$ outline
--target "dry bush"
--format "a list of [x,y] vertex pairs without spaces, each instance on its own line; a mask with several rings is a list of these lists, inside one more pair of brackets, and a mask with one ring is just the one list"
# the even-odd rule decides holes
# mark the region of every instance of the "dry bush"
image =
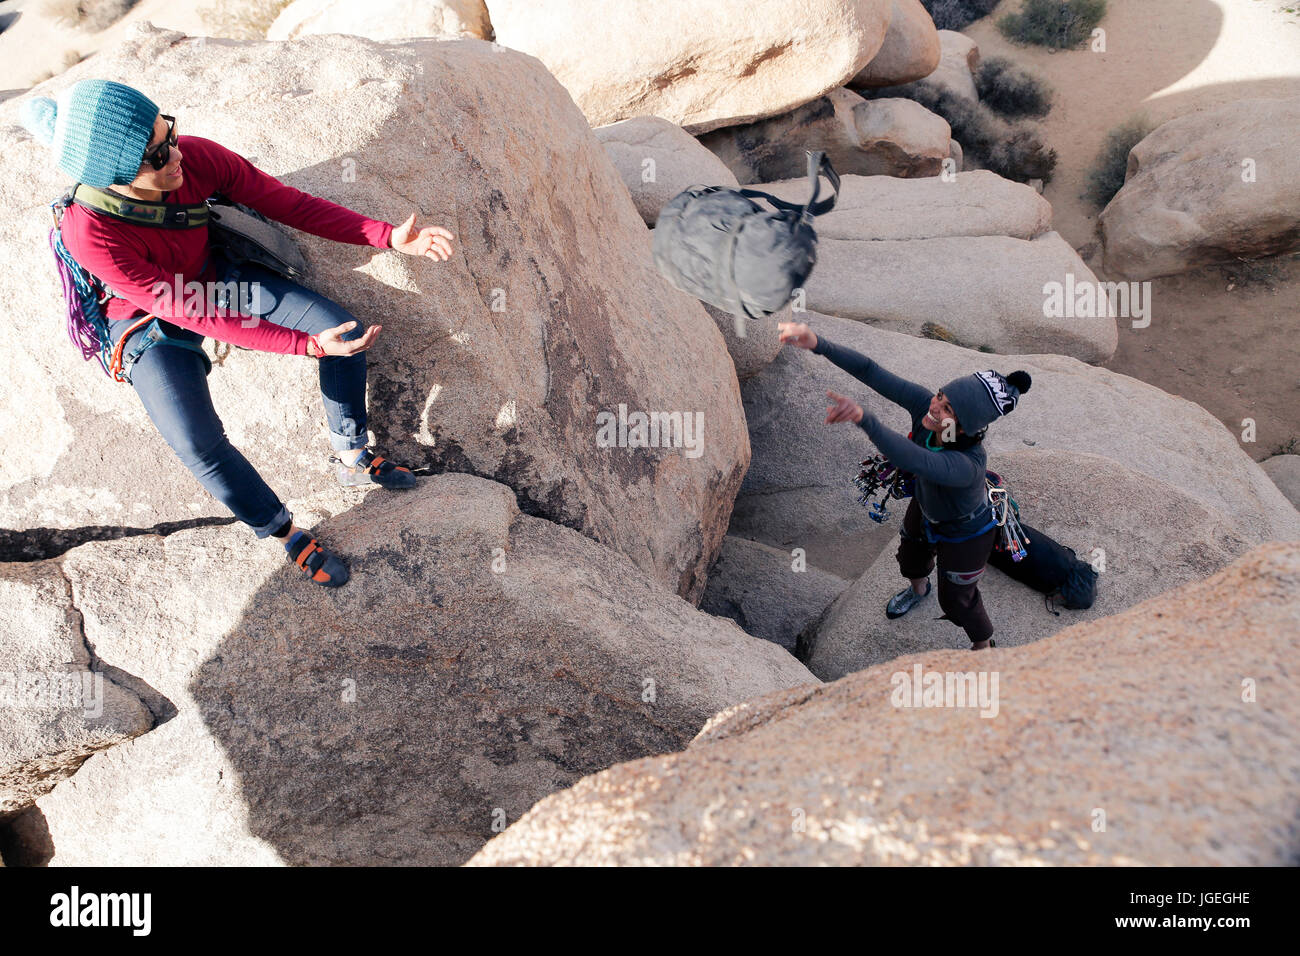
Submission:
[[1040,78],[1018,66],[1007,57],[991,57],[982,61],[974,77],[980,101],[1001,114],[1010,117],[1043,117],[1050,111],[1053,95],[1051,88]]
[[39,13],[49,19],[92,33],[101,31],[120,20],[139,0],[42,0],[38,9]]
[[998,22],[999,29],[1007,38],[1019,43],[1039,45],[1054,49],[1069,49],[1077,47],[1087,40],[1106,12],[1106,0],[1025,0],[1020,12],[1005,15]]
[[1143,116],[1138,116],[1111,130],[1089,174],[1085,197],[1099,208],[1105,207],[1125,183],[1127,172],[1129,151],[1152,131],[1153,125]]
[[987,15],[996,7],[998,0],[922,0],[923,5],[931,15],[937,29],[960,31],[971,23]]
[[1051,180],[1057,161],[1057,153],[1044,143],[1037,128],[1023,122],[1010,122],[979,102],[922,80],[899,86],[859,92],[870,98],[901,96],[914,100],[949,123],[952,137],[962,146],[965,157],[981,168],[990,170],[1005,178],[1021,182],[1038,179],[1046,183]]
[[268,29],[283,9],[289,4],[292,0],[216,0],[213,4],[199,11],[205,23],[209,25],[213,35],[242,40],[265,40]]

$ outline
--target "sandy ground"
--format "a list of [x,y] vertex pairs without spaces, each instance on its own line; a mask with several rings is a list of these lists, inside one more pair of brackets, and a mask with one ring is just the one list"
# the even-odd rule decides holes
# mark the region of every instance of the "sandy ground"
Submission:
[[[1291,453],[1300,453],[1300,295],[1300,253],[1238,265],[1207,268],[1154,281],[1152,325],[1145,329],[1133,329],[1129,320],[1119,320],[1119,348],[1107,366],[1199,404],[1223,422],[1237,436],[1243,450],[1258,462],[1283,451],[1287,442],[1296,442]],[[1254,442],[1243,440],[1243,421],[1249,418],[1256,423]]]
[[1056,92],[1053,108],[1042,124],[1044,138],[1060,155],[1056,175],[1043,194],[1053,205],[1055,228],[1077,248],[1093,240],[1098,211],[1082,198],[1088,173],[1110,130],[1135,115],[1144,114],[1156,125],[1185,114],[1241,98],[1300,96],[1300,13],[1286,14],[1285,6],[1300,10],[1300,3],[1281,0],[1112,0],[1100,27],[1105,30],[1106,53],[1082,50],[1051,53],[1040,47],[1017,46],[1003,37],[994,23],[1004,13],[1018,9],[1020,0],[1004,0],[992,14],[963,31],[979,43],[982,57],[1004,55],[1045,78]]
[[[1135,115],[1144,115],[1154,124],[1238,99],[1300,96],[1300,2],[1289,0],[1112,0],[1102,24],[1107,51],[1049,51],[1012,44],[996,30],[996,18],[1019,7],[1019,0],[1004,0],[993,14],[962,31],[978,41],[983,56],[1005,55],[1047,80],[1057,92],[1052,111],[1042,124],[1045,139],[1060,155],[1056,175],[1043,193],[1053,205],[1055,227],[1101,275],[1096,209],[1082,198],[1088,173],[1110,130]],[[1300,257],[1284,256],[1247,266],[1213,267],[1154,281],[1152,323],[1142,330],[1121,319],[1118,353],[1106,366],[1201,404],[1241,438],[1244,418],[1256,421],[1256,440],[1241,445],[1255,460],[1264,460],[1300,435]],[[1300,130],[1278,131],[1293,138],[1300,150]]]

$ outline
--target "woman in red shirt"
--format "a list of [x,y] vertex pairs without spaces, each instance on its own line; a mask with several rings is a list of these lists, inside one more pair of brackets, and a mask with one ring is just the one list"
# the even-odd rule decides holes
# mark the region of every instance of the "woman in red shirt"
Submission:
[[[81,205],[71,205],[63,217],[60,237],[75,260],[114,293],[105,310],[114,345],[143,315],[153,314],[166,337],[197,344],[204,336],[252,349],[311,357],[319,362],[321,390],[341,484],[407,488],[415,485],[415,475],[366,447],[366,353],[383,327],[365,327],[338,304],[258,265],[229,263],[208,245],[207,228],[166,229],[115,218]],[[453,234],[437,226],[416,230],[414,214],[396,228],[280,183],[235,153],[206,138],[176,135],[176,123],[138,90],[109,80],[82,80],[53,100],[39,97],[22,104],[22,124],[55,152],[59,166],[79,183],[121,195],[148,209],[153,204],[196,205],[217,192],[276,220],[326,238],[446,261],[451,255]],[[206,378],[208,364],[199,351],[160,344],[143,351],[131,368],[131,383],[156,427],[199,482],[259,536],[281,539],[291,561],[320,585],[335,587],[348,581],[347,565],[295,524],[285,506],[228,438],[214,409]],[[220,288],[209,283],[239,283],[241,302],[179,294],[193,280],[205,289]],[[123,352],[135,350],[147,331],[142,326],[127,336]]]

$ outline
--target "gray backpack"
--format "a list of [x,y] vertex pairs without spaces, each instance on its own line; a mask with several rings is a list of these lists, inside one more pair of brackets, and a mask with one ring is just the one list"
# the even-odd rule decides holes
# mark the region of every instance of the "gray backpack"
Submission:
[[[815,264],[817,239],[811,219],[833,209],[841,181],[823,152],[808,151],[808,174],[812,191],[810,199],[802,207],[757,190],[696,186],[683,191],[661,209],[654,232],[653,253],[657,270],[678,289],[737,317],[737,334],[744,336],[744,318],[762,318],[783,308],[809,277]],[[820,175],[824,173],[832,184],[833,194],[819,203]],[[767,211],[753,199],[765,200],[778,211]]]

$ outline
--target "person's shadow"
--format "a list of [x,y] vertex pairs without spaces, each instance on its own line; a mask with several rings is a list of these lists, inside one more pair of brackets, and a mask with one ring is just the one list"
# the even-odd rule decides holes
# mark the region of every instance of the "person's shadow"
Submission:
[[[621,639],[639,642],[648,637],[635,617],[619,623],[614,608],[649,596],[639,585],[608,581],[608,572],[578,540],[549,533],[537,520],[513,521],[498,491],[462,476],[444,476],[397,496],[374,496],[326,523],[323,538],[350,558],[353,578],[338,590],[319,589],[284,567],[248,596],[238,620],[188,684],[204,724],[235,769],[249,829],[292,865],[456,865],[547,795],[622,759],[680,750],[707,717],[679,704],[667,683],[657,703],[647,701],[631,655],[621,660],[591,634],[593,627],[626,632]],[[576,569],[567,580],[553,580],[568,560]]]

